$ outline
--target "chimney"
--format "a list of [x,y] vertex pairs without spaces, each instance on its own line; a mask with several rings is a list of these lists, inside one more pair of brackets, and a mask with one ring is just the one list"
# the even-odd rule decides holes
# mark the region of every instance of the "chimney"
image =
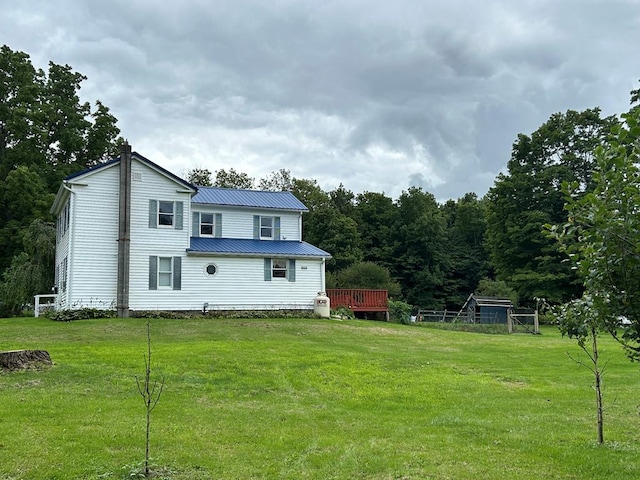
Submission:
[[131,201],[131,147],[126,140],[121,146],[119,172],[119,210],[118,233],[118,248],[117,289],[117,313],[120,318],[129,318],[129,282],[130,260],[130,213],[131,209],[130,205]]

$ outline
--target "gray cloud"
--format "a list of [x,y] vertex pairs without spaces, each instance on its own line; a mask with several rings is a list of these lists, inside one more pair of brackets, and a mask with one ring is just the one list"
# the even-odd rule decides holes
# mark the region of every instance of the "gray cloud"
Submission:
[[12,49],[28,52],[37,66],[45,68],[49,60],[69,65],[88,76],[81,93],[86,100],[101,99],[119,120],[120,128],[136,150],[177,173],[198,166],[212,170],[232,167],[259,178],[279,168],[289,168],[295,177],[314,178],[327,190],[341,183],[356,192],[379,191],[395,197],[410,186],[421,186],[441,200],[460,197],[470,190],[483,195],[506,164],[517,133],[531,133],[555,112],[601,106],[605,114],[621,113],[628,108],[628,92],[637,85],[636,49],[640,41],[640,11],[637,0],[596,1],[492,0],[483,3],[460,0],[440,3],[411,0],[372,3],[361,0],[313,2],[237,0],[233,2],[190,0],[161,6],[149,0],[99,2],[74,0],[47,2],[37,1],[5,5],[0,22],[3,39]]

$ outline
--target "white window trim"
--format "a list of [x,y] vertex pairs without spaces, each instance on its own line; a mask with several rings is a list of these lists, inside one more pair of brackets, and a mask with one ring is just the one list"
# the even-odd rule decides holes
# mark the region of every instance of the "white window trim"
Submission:
[[[157,289],[164,289],[173,290],[174,264],[173,257],[165,257],[157,256]],[[162,260],[166,260],[169,259],[170,271],[161,271],[161,264]],[[161,275],[169,275],[169,285],[162,285],[160,281]]]
[[[288,263],[289,263],[287,259],[273,258],[271,260],[271,278],[278,280],[288,280]],[[284,267],[276,267],[276,263],[283,263]],[[284,272],[284,275],[276,275],[276,272]]]
[[[175,229],[176,209],[176,202],[172,201],[158,200],[157,205],[157,228]],[[171,213],[161,213],[160,211],[162,202],[163,203],[172,205],[172,209]],[[160,218],[161,215],[171,215],[171,224],[167,225],[161,223]]]
[[[199,232],[201,237],[215,237],[215,231],[216,227],[215,220],[215,213],[204,212],[200,212],[199,217],[200,221],[199,228]],[[202,229],[203,225],[210,225],[211,227],[211,232],[210,234],[206,234],[202,232]],[[211,223],[207,223],[203,222],[202,217],[203,219],[203,215],[211,215],[212,219]]]
[[[259,238],[262,240],[273,240],[274,238],[275,222],[275,218],[272,216],[262,216],[262,214],[259,218]],[[263,227],[262,223],[263,219],[270,219],[271,223],[271,227]],[[270,236],[263,236],[262,233],[262,229],[265,228],[269,228],[271,232]]]

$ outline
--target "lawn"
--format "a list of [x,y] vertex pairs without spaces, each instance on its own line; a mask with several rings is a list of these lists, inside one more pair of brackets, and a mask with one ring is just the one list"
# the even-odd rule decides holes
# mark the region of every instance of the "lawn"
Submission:
[[[608,363],[605,375],[605,446],[597,446],[592,374],[566,356],[581,357],[579,348],[551,327],[543,328],[542,335],[489,335],[365,321],[299,320],[153,320],[151,326],[155,377],[165,376],[165,389],[152,417],[151,456],[170,479],[607,479],[640,478],[640,418],[638,414],[639,370],[612,340],[602,337],[602,358]],[[46,349],[56,364],[48,370],[0,373],[0,479],[124,479],[144,457],[144,408],[134,377],[144,375],[145,319],[90,320],[59,324],[45,319],[0,319],[0,349]]]

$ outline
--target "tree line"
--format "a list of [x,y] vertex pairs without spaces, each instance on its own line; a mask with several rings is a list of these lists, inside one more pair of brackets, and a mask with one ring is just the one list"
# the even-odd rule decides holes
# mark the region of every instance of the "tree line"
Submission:
[[[481,199],[474,192],[440,204],[432,194],[417,187],[407,188],[396,200],[380,192],[353,193],[342,185],[325,192],[315,179],[294,178],[286,168],[258,180],[231,168],[214,171],[200,168],[187,172],[187,180],[197,185],[291,191],[310,209],[304,216],[303,239],[333,254],[327,265],[327,284],[331,287],[388,288],[393,298],[427,309],[459,309],[471,292],[510,296],[526,307],[540,297],[557,304],[579,297],[584,289],[583,279],[568,260],[566,249],[544,231],[543,225],[558,225],[569,221],[561,185],[567,183],[577,185],[572,194],[579,196],[594,191],[595,149],[606,143],[621,120],[615,116],[603,117],[598,107],[580,112],[555,113],[532,135],[518,135],[507,163],[507,172],[498,176],[489,192]],[[3,208],[0,219],[0,314],[11,314],[32,301],[33,294],[49,292],[53,284],[55,231],[49,208],[63,177],[116,156],[121,139],[116,119],[102,102],[80,103],[78,92],[85,77],[66,66],[50,63],[47,71],[34,69],[28,55],[3,46],[0,50],[0,196]]]

